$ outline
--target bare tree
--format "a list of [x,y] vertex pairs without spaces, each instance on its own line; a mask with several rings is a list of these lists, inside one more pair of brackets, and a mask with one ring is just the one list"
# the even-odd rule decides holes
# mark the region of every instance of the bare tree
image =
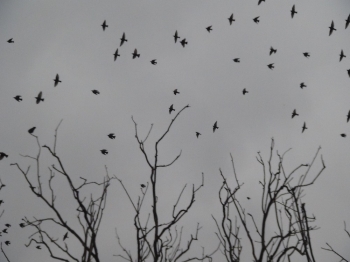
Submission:
[[[338,262],[349,262],[349,260],[345,259],[343,256],[333,249],[333,247],[327,243],[325,244],[329,247],[327,248],[321,248],[327,251],[329,251],[333,253],[339,257],[340,258],[342,259]],[[344,230],[349,238],[350,238],[350,234],[348,230],[346,228],[346,223],[344,220]]]
[[[30,165],[25,171],[18,163],[10,164],[17,167],[24,177],[28,184],[32,193],[43,201],[44,204],[55,214],[51,217],[29,219],[25,216],[23,226],[28,226],[34,228],[35,232],[30,237],[27,247],[33,244],[39,249],[44,246],[53,258],[60,261],[93,262],[91,261],[100,262],[97,244],[97,235],[102,219],[106,203],[107,195],[107,190],[110,184],[111,179],[108,174],[106,167],[106,176],[102,183],[92,182],[88,182],[86,178],[80,177],[83,181],[78,185],[74,184],[71,176],[65,168],[60,157],[56,153],[57,132],[62,120],[55,129],[55,136],[53,148],[46,145],[40,146],[39,138],[35,135],[31,134],[36,140],[38,147],[38,152],[36,156],[24,155],[23,157],[33,159],[36,165],[36,182],[29,178]],[[56,173],[65,179],[67,183],[73,200],[77,206],[75,212],[77,212],[76,221],[67,221],[65,217],[67,207],[60,207],[56,205],[56,195],[53,188],[53,183]],[[43,179],[40,170],[40,159],[42,147],[46,149],[53,158],[58,164],[58,166],[54,165],[48,168],[48,186],[49,194],[43,194]],[[76,240],[82,248],[82,253],[80,259],[76,255],[76,250],[71,251],[65,240],[68,236],[68,232],[70,237]],[[101,186],[101,195],[98,197],[93,197],[92,193],[88,198],[85,189],[90,186]],[[50,232],[50,228],[57,226],[64,232],[60,236],[66,235],[62,239],[56,237]],[[78,222],[82,228],[73,227],[74,223]]]
[[[2,240],[0,244],[1,250],[1,251],[8,262],[10,262],[10,261],[4,250],[2,246],[3,242]],[[6,185],[2,183],[1,178],[0,181],[0,192],[2,192],[2,191]],[[0,218],[2,217],[5,211],[5,209],[3,208],[0,214]],[[5,202],[1,199],[0,202],[0,206]],[[0,235],[1,237],[1,232]]]
[[[135,204],[120,178],[118,179],[129,199],[135,211],[134,224],[136,231],[137,257],[134,261],[131,251],[126,249],[121,243],[119,236],[117,235],[118,242],[125,255],[120,254],[115,256],[123,258],[127,261],[134,262],[132,261],[142,262],[149,258],[155,262],[171,262],[180,261],[191,248],[194,241],[198,240],[198,233],[201,228],[198,223],[195,231],[184,246],[182,237],[183,231],[183,227],[177,228],[178,223],[190,209],[195,201],[196,194],[204,185],[204,176],[202,173],[202,182],[197,188],[192,184],[191,197],[186,207],[180,208],[178,206],[181,198],[185,190],[187,185],[183,187],[173,208],[171,218],[168,222],[160,223],[160,214],[158,208],[158,202],[160,198],[157,193],[158,169],[168,167],[177,161],[181,155],[181,151],[169,164],[159,164],[159,146],[162,141],[169,132],[173,124],[182,111],[189,107],[189,104],[180,110],[171,121],[166,130],[154,144],[155,152],[155,157],[151,159],[145,148],[145,143],[151,132],[153,124],[144,140],[141,140],[138,133],[137,124],[132,117],[135,127],[135,137],[138,143],[140,149],[150,169],[150,182],[146,185],[142,185],[141,194]],[[152,204],[150,208],[150,212],[147,217],[146,221],[141,221],[141,209],[143,205],[146,194],[149,188],[151,192]],[[201,258],[188,258],[182,261],[200,260],[209,259],[211,262],[211,255],[205,255]]]
[[[285,171],[283,164],[284,156],[290,149],[281,155],[277,151],[278,161],[276,170],[273,170],[272,164],[272,160],[274,152],[274,141],[272,138],[270,150],[270,156],[266,164],[258,151],[257,161],[261,164],[263,171],[263,175],[262,180],[258,183],[262,186],[261,203],[261,215],[257,216],[247,212],[236,196],[238,191],[242,188],[243,184],[239,182],[236,172],[233,159],[231,154],[231,159],[236,186],[232,187],[228,184],[226,178],[220,169],[220,174],[223,179],[223,184],[219,191],[219,197],[222,208],[222,213],[221,224],[213,215],[218,231],[217,236],[221,244],[221,252],[229,262],[239,262],[242,249],[242,241],[239,235],[239,231],[242,226],[250,246],[253,261],[258,262],[286,261],[285,260],[291,261],[291,257],[297,254],[306,257],[307,262],[315,262],[311,241],[310,231],[318,229],[317,227],[310,224],[316,220],[315,216],[309,217],[306,212],[305,204],[302,200],[305,187],[311,186],[325,169],[325,165],[321,154],[321,168],[312,178],[308,179],[310,171],[319,154],[320,149],[319,147],[310,164],[301,164],[289,172]],[[232,221],[232,209],[236,212],[237,216],[235,222]],[[268,226],[275,225],[274,233],[270,233]],[[297,172],[303,172],[296,181]]]

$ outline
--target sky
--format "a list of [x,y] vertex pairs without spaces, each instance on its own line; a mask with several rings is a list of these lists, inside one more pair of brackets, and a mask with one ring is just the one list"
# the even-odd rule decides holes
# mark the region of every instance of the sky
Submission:
[[[230,153],[233,157],[239,180],[245,183],[238,196],[249,212],[259,214],[261,193],[258,182],[262,175],[261,168],[256,159],[258,150],[267,159],[272,136],[275,141],[275,149],[282,152],[292,148],[285,158],[285,168],[290,170],[302,163],[310,163],[320,145],[326,168],[315,184],[308,188],[304,198],[308,212],[317,216],[316,224],[320,229],[312,233],[313,246],[317,261],[335,261],[335,255],[320,249],[328,242],[345,257],[349,258],[350,241],[343,229],[345,220],[349,225],[350,134],[346,116],[350,109],[350,79],[347,71],[350,67],[350,28],[345,30],[345,20],[350,12],[350,2],[346,0],[295,0],[291,1],[267,0],[258,5],[257,0],[130,1],[123,0],[111,1],[18,1],[2,0],[0,4],[0,72],[1,86],[0,119],[1,123],[0,150],[10,156],[0,161],[0,178],[6,186],[0,193],[5,212],[0,221],[0,228],[6,223],[13,223],[8,235],[0,237],[0,241],[10,240],[12,244],[4,248],[11,261],[51,261],[47,251],[25,246],[32,231],[18,226],[24,216],[29,217],[50,215],[48,208],[31,193],[23,175],[10,163],[19,163],[22,167],[32,166],[31,178],[35,178],[35,163],[19,155],[37,155],[36,140],[26,131],[33,126],[41,144],[53,145],[55,129],[62,118],[63,120],[58,131],[57,152],[74,181],[80,183],[79,176],[96,181],[102,181],[107,165],[109,174],[120,178],[135,201],[140,194],[140,183],[148,183],[150,171],[135,139],[135,131],[131,116],[137,123],[140,136],[145,137],[152,123],[154,127],[146,144],[146,151],[153,156],[154,143],[166,129],[174,115],[184,106],[190,105],[177,119],[160,148],[160,161],[167,164],[182,150],[181,156],[175,164],[161,171],[158,189],[162,214],[167,217],[183,185],[201,184],[201,173],[205,175],[205,185],[198,193],[193,207],[181,223],[189,234],[199,221],[202,227],[196,249],[213,250],[217,244],[215,223],[210,215],[220,216],[218,191],[222,183],[219,168],[233,181]],[[125,247],[134,248],[133,209],[120,184],[114,180],[109,190],[106,210],[99,235],[99,244],[102,261],[122,261],[112,255],[122,253],[114,236],[116,227]],[[57,202],[67,216],[74,219],[74,207],[65,181],[57,176],[56,184]],[[41,169],[43,177],[47,177],[52,160],[46,151],[42,150]],[[184,48],[172,38],[177,29],[180,39],[186,38],[188,45]],[[245,246],[242,258],[250,259],[250,248]],[[42,90],[44,101],[36,105],[35,98]],[[298,12],[292,20],[289,12],[294,4]],[[125,31],[128,41],[120,47],[120,39]],[[53,80],[57,73],[62,81],[55,88]],[[333,20],[336,30],[329,37],[329,26]],[[233,13],[236,21],[230,26],[227,18]],[[347,56],[339,63],[339,54],[342,49]],[[132,59],[132,53],[137,48],[140,58]],[[269,56],[270,46],[277,48],[277,53]],[[294,108],[300,114],[296,118],[290,118]],[[219,128],[213,134],[212,125],[217,121]],[[114,61],[113,55],[118,47],[120,56]],[[20,94],[24,101],[18,102],[12,98]],[[113,141],[106,136],[114,132],[117,138]],[[260,24],[254,23],[252,19],[260,15]],[[105,19],[108,26],[104,32],[101,26]],[[266,66],[273,62],[275,67],[272,71]],[[168,108],[173,104],[175,111],[169,114]],[[108,155],[101,154],[100,149],[108,149]],[[153,58],[158,60],[156,66],[149,63]],[[215,261],[223,261],[223,257],[217,254]],[[308,129],[301,133],[304,121]],[[310,53],[309,59],[303,56],[304,51]],[[304,89],[299,88],[302,81],[307,85]],[[76,245],[73,239],[69,239],[72,248]],[[205,28],[211,25],[213,30],[209,33]],[[173,89],[177,89],[181,93],[174,96]],[[93,89],[99,90],[99,96],[92,93]],[[240,63],[234,63],[233,58],[240,58]],[[15,43],[6,43],[12,37]],[[244,87],[249,93],[243,96]],[[195,132],[201,132],[197,140]],[[6,260],[0,253],[0,261]],[[57,235],[66,233],[57,230]],[[349,136],[341,137],[342,132]]]

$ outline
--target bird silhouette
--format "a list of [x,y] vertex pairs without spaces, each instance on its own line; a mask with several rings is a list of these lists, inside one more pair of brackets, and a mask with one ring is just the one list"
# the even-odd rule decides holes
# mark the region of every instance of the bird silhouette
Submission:
[[345,56],[343,50],[341,50],[341,52],[339,56],[340,56],[340,58],[339,62],[341,62],[343,58],[347,57]]
[[300,85],[300,88],[303,89],[305,87],[307,87],[303,81]]
[[111,133],[107,136],[111,139],[115,139],[116,137],[114,133]]
[[232,21],[233,22],[236,20],[232,17],[234,16],[233,12],[229,18],[228,18],[230,25],[232,25]]
[[135,48],[134,52],[132,54],[134,60],[136,57],[140,57],[140,54],[137,53],[137,49]]
[[104,32],[105,30],[105,28],[109,26],[106,24],[106,20],[105,19],[102,25],[101,25],[103,29]]
[[298,13],[295,11],[295,6],[294,4],[291,10],[291,16],[293,19],[294,15],[294,14]]
[[305,121],[302,128],[302,134],[305,130],[306,129],[307,129]]
[[56,83],[54,83],[54,87],[56,87],[58,84],[59,83],[63,81],[59,80],[59,76],[57,73],[55,79],[52,80]]
[[172,111],[176,111],[175,110],[173,107],[173,103],[169,108],[169,113],[170,115]]
[[350,23],[350,13],[349,15],[345,21],[346,21],[345,28],[346,30],[347,28]]
[[179,94],[181,93],[177,90],[179,89],[176,89],[173,91],[174,95]]
[[118,48],[117,48],[114,54],[114,61],[116,61],[118,56],[120,56],[120,54],[118,52]]
[[92,93],[96,95],[99,95],[101,93],[97,90],[92,90]]
[[343,133],[339,135],[341,135],[341,137],[346,137],[346,135],[347,134]]
[[270,63],[272,64],[267,65],[269,69],[273,70],[274,68],[274,63]]
[[2,230],[2,232],[8,234],[7,229],[8,228],[6,228]]
[[252,198],[248,197],[246,198],[249,200]]
[[103,150],[100,150],[103,155],[107,155],[108,153],[109,152],[105,149],[101,149]]
[[259,6],[261,3],[261,2],[265,2],[265,0],[259,0],[258,3]]
[[197,132],[196,132],[196,137],[198,138],[200,134],[201,136],[201,133]]
[[7,223],[7,224],[4,225],[9,228],[10,226],[11,228],[11,225]]
[[0,205],[3,203],[5,202],[2,200],[0,200]]
[[175,43],[178,41],[176,40],[180,38],[178,35],[178,33],[176,29],[174,36],[173,35]]
[[185,40],[187,39],[185,37],[184,39],[180,41],[181,44],[184,48],[186,44],[187,44],[189,43]]
[[350,109],[347,115],[347,122],[349,122],[350,118]]
[[21,223],[18,225],[22,228],[24,228],[25,227],[25,223]]
[[331,26],[328,28],[330,29],[329,32],[329,36],[334,32],[332,31],[336,31],[336,29],[334,27],[334,21],[332,20]]
[[6,42],[10,43],[14,43],[14,42],[13,38],[11,38]]
[[17,95],[13,98],[19,102],[23,100],[22,99],[20,95]]
[[123,44],[123,43],[128,41],[125,37],[125,32],[124,32],[121,39],[119,40],[121,40],[120,45],[121,47]]
[[294,109],[292,113],[292,118],[296,117],[294,116],[299,116],[299,115],[296,111],[296,109]]
[[249,93],[246,89],[245,87],[242,92],[244,96],[246,93]]
[[215,130],[219,128],[217,125],[217,121],[216,121],[213,126],[213,132],[215,132]]
[[258,16],[254,18],[253,21],[257,24],[260,22],[259,17],[261,16]]
[[156,59],[154,59],[150,61],[153,65],[156,65],[157,63]]
[[274,49],[271,45],[269,54],[271,57],[272,54],[277,52],[277,49]]
[[349,76],[350,78],[350,69],[347,70]]
[[35,247],[38,249],[41,249],[41,246],[39,245]]
[[2,152],[0,152],[0,159],[1,161],[4,157],[8,158],[8,155],[6,153]]
[[6,242],[5,240],[5,243],[7,246],[11,244],[11,242],[7,240]]
[[146,187],[145,184],[141,184],[141,186],[140,184],[141,188],[145,188]]
[[63,241],[68,238],[68,233],[67,231],[63,237]]
[[233,62],[240,63],[240,58],[236,58],[232,60],[235,61]]
[[35,96],[36,100],[36,104],[39,104],[41,102],[39,101],[44,101],[44,98],[42,98],[42,92],[41,90],[36,98]]
[[212,32],[212,26],[208,26],[207,28],[206,26],[206,30],[210,33],[211,30]]
[[32,134],[36,128],[37,127],[33,127],[29,129],[28,132],[30,134]]
[[304,52],[303,54],[306,58],[310,57],[310,56],[309,52]]

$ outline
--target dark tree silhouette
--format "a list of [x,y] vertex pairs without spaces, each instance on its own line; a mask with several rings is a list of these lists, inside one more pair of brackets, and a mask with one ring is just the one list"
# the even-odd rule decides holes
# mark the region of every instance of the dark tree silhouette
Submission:
[[[327,248],[321,248],[327,251],[329,251],[333,253],[339,257],[340,258],[342,259],[338,262],[349,262],[349,260],[345,259],[343,256],[333,249],[333,247],[327,243],[325,244],[329,247]],[[344,230],[349,238],[350,238],[350,234],[348,230],[346,228],[346,223],[344,220]]]

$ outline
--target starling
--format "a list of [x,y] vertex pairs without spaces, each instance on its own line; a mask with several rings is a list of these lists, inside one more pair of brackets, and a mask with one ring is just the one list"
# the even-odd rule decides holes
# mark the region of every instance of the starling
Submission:
[[105,28],[109,26],[106,24],[106,20],[105,19],[102,25],[101,25],[103,29],[104,32],[105,30]]
[[55,79],[52,80],[56,83],[54,83],[54,87],[56,87],[58,84],[59,83],[63,81],[59,80],[59,76],[57,73]]
[[103,155],[107,155],[108,153],[109,152],[105,149],[101,149],[103,150],[100,150]]
[[341,62],[343,58],[347,57],[345,56],[343,50],[341,50],[340,57],[339,63],[340,62]]
[[7,233],[7,228],[6,228],[2,230],[2,232],[7,234],[8,232]]
[[346,137],[346,135],[347,134],[343,133],[342,132],[341,137]]
[[9,228],[10,226],[11,228],[11,225],[7,223],[7,224],[4,225]]
[[111,139],[115,139],[116,137],[114,133],[111,133],[107,136]]
[[303,89],[305,87],[307,87],[303,81],[300,85],[300,88]]
[[233,24],[231,23],[235,21],[235,19],[233,17],[233,12],[229,18],[228,19],[231,26]]
[[19,95],[18,95],[13,98],[19,102],[22,101],[22,97]]
[[294,109],[292,113],[292,118],[296,117],[294,116],[299,116],[299,115],[296,111],[296,109]]
[[7,159],[8,155],[6,153],[2,152],[0,152],[0,160],[2,160],[5,156]]
[[123,44],[123,43],[128,41],[125,37],[125,32],[124,32],[121,39],[119,40],[121,40],[120,45],[121,47]]
[[302,128],[302,134],[305,130],[306,129],[307,129],[305,121]]
[[184,48],[186,44],[187,44],[189,43],[185,40],[187,39],[185,37],[184,39],[180,41],[181,44]]
[[156,65],[157,63],[156,59],[154,59],[150,61],[152,63],[150,64]]
[[274,49],[271,45],[270,50],[269,56],[270,55],[271,57],[272,54],[277,52],[277,49]]
[[173,103],[169,108],[169,113],[170,115],[172,111],[176,111],[175,110],[173,107]]
[[37,127],[33,127],[29,129],[28,132],[30,134],[32,134],[36,128]]
[[36,104],[39,104],[41,102],[39,101],[44,101],[44,99],[42,98],[42,94],[41,90],[36,98],[35,96],[36,100]]
[[233,62],[240,63],[240,58],[236,58],[232,60],[235,61]]
[[114,61],[116,61],[118,56],[120,56],[120,54],[118,54],[118,48],[117,48],[114,54]]
[[216,121],[213,126],[213,132],[215,132],[215,130],[219,128],[217,125],[217,121]]
[[258,16],[254,18],[253,21],[257,24],[260,22],[259,17],[261,16]]
[[245,87],[242,92],[244,96],[246,93],[249,93],[246,89]]
[[178,36],[177,29],[176,31],[173,37],[174,37],[175,43],[177,42],[177,39],[181,38]]
[[291,16],[293,19],[294,15],[294,14],[298,13],[295,11],[295,5],[293,5],[291,12]]
[[270,68],[269,69],[273,70],[274,68],[274,63],[270,63],[272,64],[266,65]]
[[331,26],[328,28],[330,29],[329,32],[329,36],[334,32],[332,31],[336,31],[336,29],[334,27],[334,21],[332,20]]
[[303,54],[306,58],[310,57],[310,54],[308,52],[304,52]]
[[11,38],[6,42],[10,43],[14,43],[14,42],[13,38]]
[[97,90],[92,90],[92,93],[96,95],[99,95],[101,93]]
[[210,33],[211,30],[212,32],[212,26],[208,26],[207,28],[206,26],[206,30]]
[[25,223],[21,223],[18,225],[22,228],[24,228],[25,227]]
[[345,21],[346,21],[345,28],[346,30],[347,28],[350,23],[350,13],[348,17]]
[[137,49],[135,48],[134,52],[132,54],[134,60],[136,57],[140,57],[140,54],[137,53]]
[[35,247],[38,249],[41,249],[41,246],[39,245]]
[[196,137],[198,138],[200,134],[201,136],[201,133],[197,132],[196,132]]
[[179,94],[181,93],[177,90],[179,89],[176,89],[173,91],[174,95]]
[[141,188],[145,188],[146,187],[145,184],[141,184]]
[[259,0],[258,3],[259,6],[261,2],[265,2],[265,0]]
[[7,240],[6,242],[5,240],[5,243],[7,246],[11,244],[11,242]]

